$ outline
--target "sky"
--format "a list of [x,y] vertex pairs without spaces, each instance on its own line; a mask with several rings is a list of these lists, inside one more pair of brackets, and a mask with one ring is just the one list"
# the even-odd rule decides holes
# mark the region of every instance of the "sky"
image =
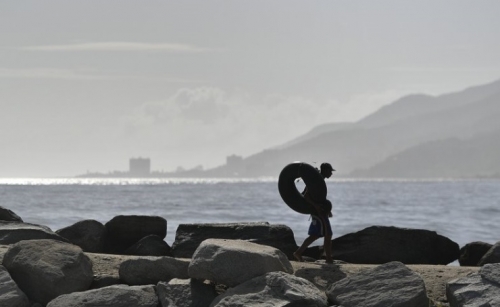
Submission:
[[237,1],[132,1],[128,0],[42,1],[0,1],[0,173],[0,177],[69,177],[89,172],[127,171],[129,157],[150,157],[153,170],[173,171],[180,167],[187,169],[201,166],[206,169],[224,164],[227,156],[234,154],[245,157],[287,142],[321,124],[356,121],[405,95],[416,93],[436,95],[460,90],[500,79],[499,1],[424,0],[414,1],[340,1],[292,0],[280,1],[243,0]]

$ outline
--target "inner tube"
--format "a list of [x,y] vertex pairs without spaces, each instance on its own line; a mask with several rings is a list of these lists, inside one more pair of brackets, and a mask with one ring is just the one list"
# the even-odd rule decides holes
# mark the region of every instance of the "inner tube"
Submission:
[[283,200],[290,208],[299,213],[306,214],[311,214],[316,213],[314,207],[309,204],[297,189],[295,182],[296,178],[301,178],[304,182],[312,199],[319,203],[327,203],[326,194],[327,196],[327,189],[325,181],[317,169],[307,163],[299,162],[294,162],[284,167],[279,176],[278,185],[279,192]]

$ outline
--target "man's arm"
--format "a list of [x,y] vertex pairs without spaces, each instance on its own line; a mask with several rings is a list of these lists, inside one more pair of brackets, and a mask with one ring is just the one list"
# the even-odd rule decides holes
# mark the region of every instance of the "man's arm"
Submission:
[[[318,203],[313,200],[309,195],[307,192],[304,196],[304,197],[308,203],[314,207],[318,213],[323,213],[325,212],[324,208],[321,203]],[[328,212],[328,216],[330,217],[332,216],[331,212]]]

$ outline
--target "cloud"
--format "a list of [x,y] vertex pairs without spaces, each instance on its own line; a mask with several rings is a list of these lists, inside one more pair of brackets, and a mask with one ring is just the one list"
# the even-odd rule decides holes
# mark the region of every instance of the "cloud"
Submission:
[[93,69],[71,69],[49,68],[0,68],[0,78],[10,78],[33,79],[54,79],[77,80],[106,80],[129,79],[160,79],[164,82],[173,83],[197,83],[202,82],[199,80],[191,80],[179,78],[174,78],[158,76],[136,75],[128,75],[106,72]]
[[378,93],[365,93],[353,96],[344,101],[331,100],[319,100],[307,97],[279,94],[279,93],[260,96],[252,95],[243,90],[226,90],[215,87],[205,87],[189,88],[178,89],[174,94],[162,101],[144,103],[125,118],[124,140],[138,148],[155,153],[163,159],[169,159],[188,168],[201,164],[206,168],[223,164],[226,156],[233,154],[248,156],[263,150],[278,146],[304,134],[320,124],[336,122],[354,122],[383,106],[396,100],[407,93],[400,91],[390,91]]
[[88,80],[102,80],[111,79],[111,76],[107,76],[103,75],[95,74],[88,71],[85,72],[66,69],[48,68],[32,68],[24,69],[0,68],[0,78],[36,78],[59,79]]
[[458,73],[466,73],[481,72],[498,71],[498,67],[432,67],[410,66],[397,66],[393,67],[390,67],[386,70],[393,72],[400,73],[404,72],[405,73],[447,73],[451,72]]
[[214,51],[214,49],[199,47],[186,44],[168,43],[150,43],[128,42],[89,42],[87,43],[80,43],[55,45],[28,46],[19,48],[20,50],[33,51],[60,52],[79,52],[88,51],[121,52],[161,52],[184,53],[196,53]]
[[329,122],[342,121],[341,104],[335,101],[318,101],[304,97],[275,94],[256,97],[242,90],[227,91],[214,87],[201,87],[197,88],[182,88],[163,101],[144,103],[125,119],[125,133],[131,144],[156,151],[173,152],[182,151],[196,156],[192,160],[206,165],[205,157],[216,157],[220,159],[231,154],[248,155],[286,142],[308,131],[317,125]]

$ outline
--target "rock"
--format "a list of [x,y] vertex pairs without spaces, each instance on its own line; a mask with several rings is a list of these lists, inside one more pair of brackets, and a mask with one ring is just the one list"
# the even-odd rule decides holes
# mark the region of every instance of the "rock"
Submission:
[[45,226],[33,224],[17,222],[7,221],[0,221],[0,244],[12,244],[24,240],[52,239],[64,242],[68,241],[55,233],[49,228]]
[[30,307],[31,305],[26,295],[21,291],[8,272],[4,266],[0,266],[0,306],[17,307]]
[[293,232],[287,225],[272,225],[266,222],[257,222],[255,223],[224,223],[202,224],[180,224],[177,229],[175,240],[172,246],[172,254],[176,257],[191,258],[194,252],[204,240],[213,238],[218,239],[245,240],[253,243],[275,247],[283,252],[289,259],[293,259],[293,253],[298,247],[295,240]]
[[189,277],[204,280],[210,280],[230,287],[235,286],[252,278],[273,271],[283,271],[289,273],[293,273],[293,268],[284,253],[277,249],[269,246],[261,245],[241,240],[208,239],[202,242],[194,254],[188,269]]
[[144,257],[137,259],[130,259],[123,262],[119,268],[119,272],[120,280],[129,285],[137,285],[156,284],[161,281],[168,281],[174,278],[186,279],[189,278],[188,273],[189,259],[179,259],[168,257]]
[[313,262],[319,259],[321,259],[324,254],[324,246],[320,245],[322,246],[317,245],[319,246],[313,246],[306,248],[306,249],[302,255],[303,261],[308,262]]
[[480,260],[478,264],[480,266],[491,263],[500,263],[500,242],[498,242],[492,246]]
[[82,250],[86,252],[101,253],[104,251],[104,246],[106,235],[107,230],[103,224],[95,220],[82,220],[70,226],[57,230],[56,233],[62,237],[66,239],[71,243],[77,245],[82,248]]
[[309,306],[320,307],[327,306],[327,299],[325,293],[319,290],[310,282],[302,278],[282,272],[270,272],[260,276],[256,277],[245,282],[233,288],[228,289],[226,292],[220,295],[212,302],[211,307],[241,307],[264,306],[289,306],[304,307]]
[[349,276],[331,285],[328,289],[326,293],[330,301],[338,305],[345,307],[370,306],[414,307],[428,307],[429,303],[424,282],[420,276],[399,262],[389,262],[373,269]]
[[48,240],[26,240],[12,245],[4,256],[3,264],[7,269],[14,280],[17,284],[30,300],[40,303],[44,305],[59,295],[79,291],[87,290],[92,282],[93,276],[91,261],[78,246],[53,240]]
[[114,275],[95,275],[93,279],[93,281],[90,287],[90,289],[96,289],[105,287],[113,285],[121,284],[121,281],[119,277]]
[[322,264],[318,263],[298,262],[291,262],[294,269],[294,275],[305,279],[309,281],[315,285],[318,289],[322,291],[326,291],[330,285],[348,276],[346,273],[341,270],[342,264]]
[[171,256],[170,247],[163,239],[155,235],[149,235],[140,240],[129,248],[123,252],[127,255],[150,256]]
[[381,264],[393,261],[398,261],[407,264],[431,264],[435,265],[442,264],[448,264],[458,259],[459,253],[459,245],[446,237],[439,235],[433,231],[382,226],[372,226],[355,233],[351,233],[332,240],[333,252],[333,258],[351,263],[366,264]]
[[138,286],[115,285],[107,287],[81,292],[77,292],[60,296],[51,301],[46,307],[97,307],[95,306],[104,307],[159,307],[159,302],[155,291],[155,287],[151,285],[147,286]]
[[500,306],[500,263],[496,263],[494,264],[486,264],[480,269],[478,273],[472,274],[466,277],[453,280],[446,285],[446,294],[451,307],[474,306]]
[[120,215],[113,218],[105,224],[108,234],[108,239],[106,244],[107,252],[112,253],[123,253],[128,248],[143,238],[149,235],[156,235],[163,239],[166,238],[167,222],[164,218],[157,216]]
[[19,216],[12,211],[8,209],[1,206],[0,207],[0,221],[11,221],[18,222],[22,223],[23,221]]
[[208,307],[217,295],[214,285],[210,285],[194,279],[173,279],[167,283],[163,282],[158,283],[157,288],[158,296],[162,307]]
[[477,242],[472,242],[465,245],[460,250],[459,262],[461,266],[478,266],[478,264],[481,259],[488,251],[493,245],[488,243],[476,241]]

